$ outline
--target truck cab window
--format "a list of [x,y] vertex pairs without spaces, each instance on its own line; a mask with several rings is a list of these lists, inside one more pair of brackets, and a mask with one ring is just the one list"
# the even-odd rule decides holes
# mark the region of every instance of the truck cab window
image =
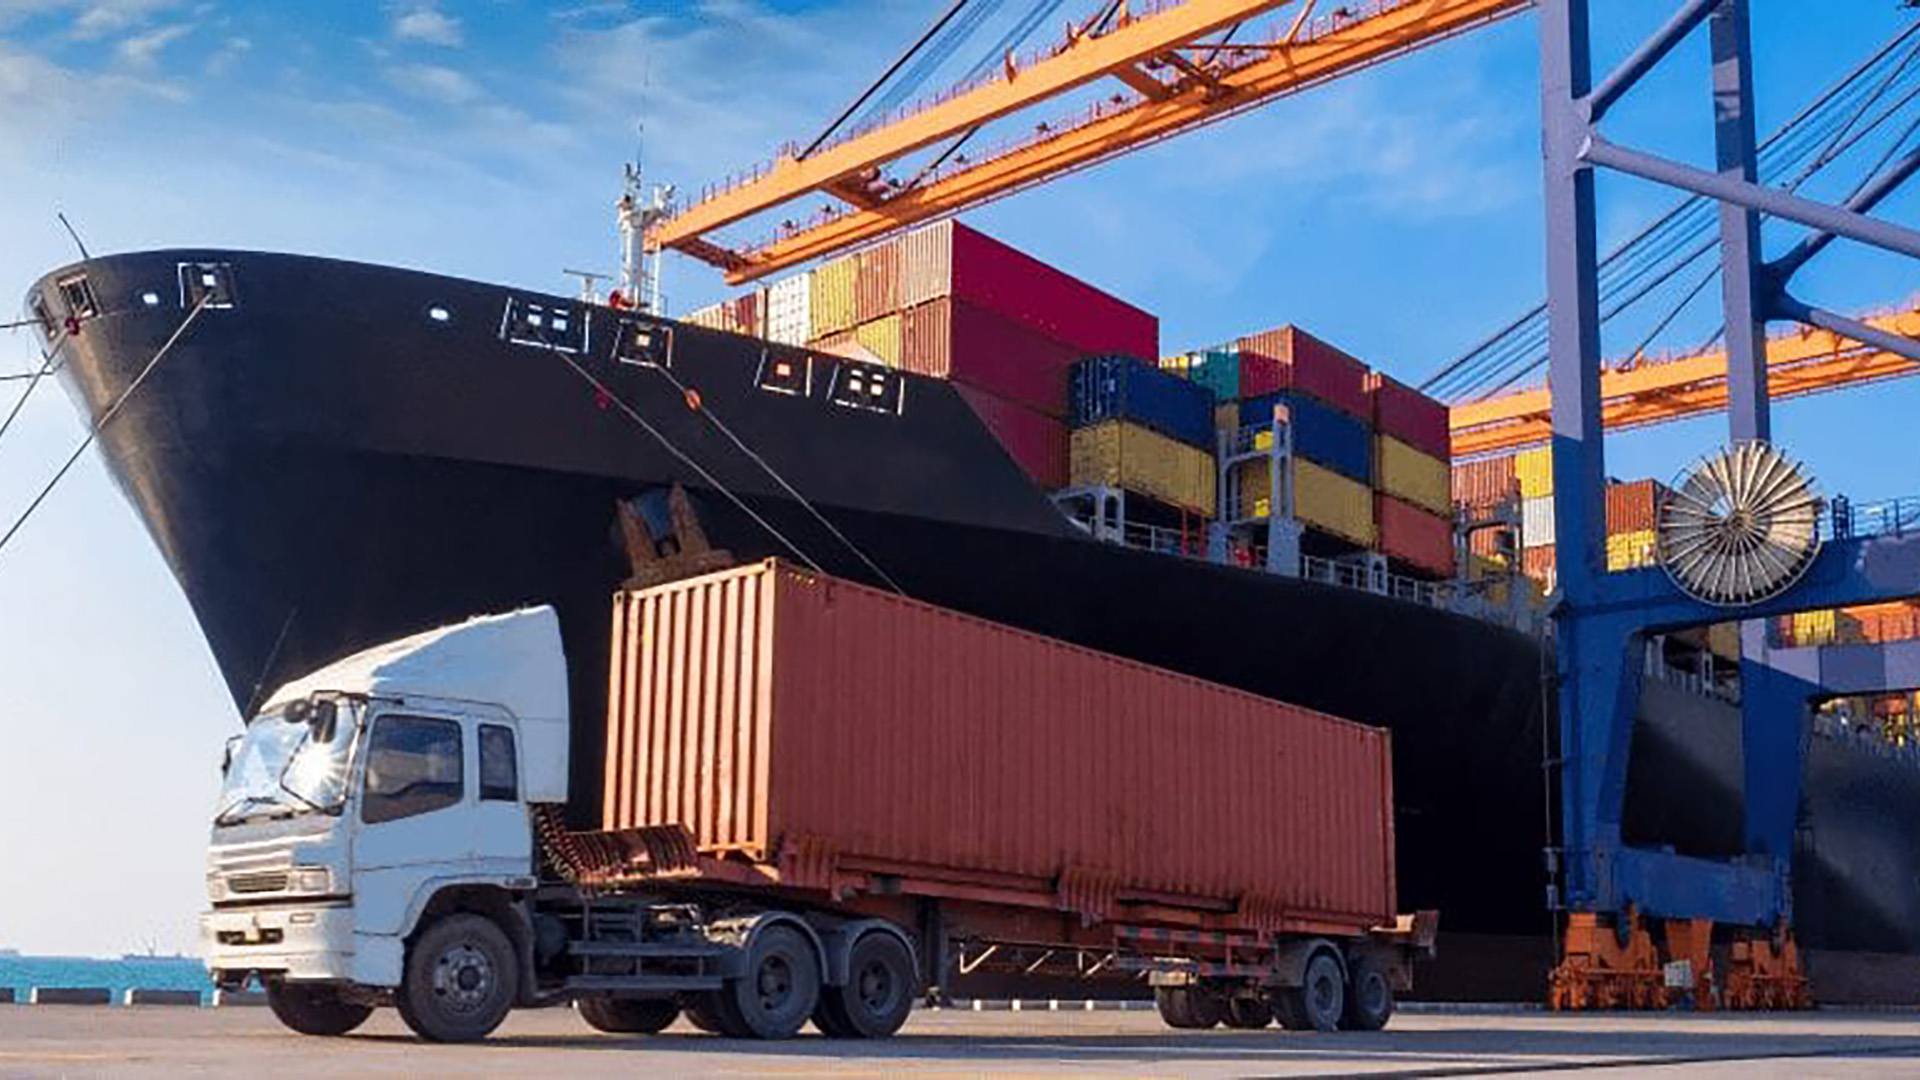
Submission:
[[419,815],[458,804],[463,799],[464,760],[459,723],[449,720],[390,715],[381,717],[374,726],[368,754],[362,816],[365,823],[374,824]]
[[518,800],[517,763],[514,734],[510,728],[483,723],[479,728],[480,780],[479,798],[483,801],[501,801],[514,802]]

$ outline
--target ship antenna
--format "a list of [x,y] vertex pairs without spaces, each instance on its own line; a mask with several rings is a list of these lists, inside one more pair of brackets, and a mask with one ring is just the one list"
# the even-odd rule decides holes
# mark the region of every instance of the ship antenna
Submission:
[[56,211],[57,219],[67,232],[79,250],[83,261],[90,260],[91,256],[76,230],[63,211]]
[[617,206],[617,217],[621,248],[621,289],[639,311],[655,315],[665,314],[661,280],[662,252],[648,242],[648,235],[658,223],[671,215],[675,192],[672,185],[655,184],[649,189],[644,182],[644,162],[647,105],[651,66],[650,60],[643,76],[636,135],[635,159],[623,166],[623,191]]

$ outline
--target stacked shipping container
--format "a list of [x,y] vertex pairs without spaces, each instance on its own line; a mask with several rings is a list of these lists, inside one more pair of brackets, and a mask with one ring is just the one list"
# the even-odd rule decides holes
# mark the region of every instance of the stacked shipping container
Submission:
[[1085,359],[1074,367],[1069,387],[1069,417],[1072,428],[1070,475],[1074,486],[1106,486],[1140,494],[1178,510],[1208,517],[1215,515],[1217,501],[1213,417],[1215,401],[1212,391],[1129,356],[1108,356]]

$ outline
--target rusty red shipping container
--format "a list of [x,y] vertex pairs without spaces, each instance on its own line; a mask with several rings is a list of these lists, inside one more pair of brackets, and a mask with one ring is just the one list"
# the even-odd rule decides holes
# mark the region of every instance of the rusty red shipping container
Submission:
[[854,322],[861,324],[872,322],[894,313],[901,308],[900,277],[901,253],[898,240],[857,252],[855,258],[854,297],[855,301]]
[[1451,576],[1455,567],[1455,550],[1451,522],[1422,508],[1382,493],[1375,493],[1375,513],[1379,551],[1420,571],[1441,577]]
[[1526,576],[1545,582],[1553,579],[1557,567],[1556,548],[1551,545],[1524,548],[1522,552],[1522,571]]
[[1371,405],[1366,387],[1367,367],[1355,358],[1296,327],[1289,325],[1239,339],[1238,347],[1243,356],[1250,355],[1279,361],[1282,389],[1304,392],[1371,425]]
[[1665,497],[1666,486],[1655,480],[1644,479],[1639,481],[1609,484],[1607,490],[1607,527],[1609,534],[1652,531],[1656,529],[1659,507]]
[[901,239],[900,304],[909,307],[945,298],[957,299],[1010,319],[1084,354],[1120,353],[1144,359],[1158,356],[1158,318],[1037,259],[957,222],[947,221],[913,231]]
[[1278,393],[1287,389],[1287,368],[1282,362],[1267,356],[1240,352],[1238,359],[1239,399],[1259,398]]
[[1039,485],[1048,489],[1068,487],[1071,431],[1063,421],[961,383],[956,383],[955,388],[1017,464]]
[[1466,462],[1455,462],[1451,468],[1452,498],[1455,503],[1477,508],[1490,507],[1519,496],[1519,484],[1514,457],[1507,455]]
[[912,307],[904,313],[902,367],[910,372],[957,381],[1062,420],[1067,416],[1069,370],[1082,353],[1015,322],[968,303],[947,298]]
[[810,881],[852,871],[1040,894],[1071,911],[1075,893],[1239,913],[1247,925],[1310,921],[1361,928],[1392,925],[1395,898],[1390,742],[1386,732],[1002,626],[772,561],[615,597],[603,826],[609,829],[683,825],[702,853],[761,866],[804,868]]
[[1367,386],[1372,405],[1373,425],[1378,432],[1391,436],[1431,456],[1447,462],[1451,457],[1449,414],[1447,406],[1378,371],[1367,374]]

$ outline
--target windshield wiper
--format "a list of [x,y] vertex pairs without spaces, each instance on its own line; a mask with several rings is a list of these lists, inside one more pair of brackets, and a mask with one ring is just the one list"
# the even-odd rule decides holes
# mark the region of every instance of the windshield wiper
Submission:
[[[295,816],[295,811],[266,796],[250,795],[243,798],[240,802],[217,815],[215,819],[215,825],[230,825],[241,824],[251,820]],[[244,811],[256,804],[280,808],[281,813],[248,814]]]

